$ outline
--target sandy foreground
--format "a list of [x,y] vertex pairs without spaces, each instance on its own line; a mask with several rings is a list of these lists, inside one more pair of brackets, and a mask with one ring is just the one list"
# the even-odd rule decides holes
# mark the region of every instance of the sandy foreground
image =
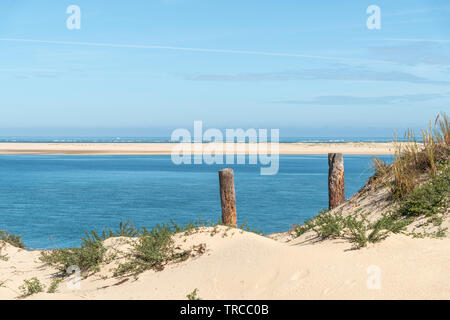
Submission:
[[[241,143],[229,144],[225,143],[183,144],[185,148],[193,154],[206,153],[213,154],[212,150],[222,150],[222,154],[243,154],[274,153],[278,151],[280,155],[318,155],[330,153],[359,154],[369,154],[388,155],[395,152],[393,143],[382,143],[351,142],[347,143],[280,143],[277,150],[277,146],[254,144],[239,144]],[[180,151],[182,146],[180,144],[162,143],[0,143],[0,154],[51,154],[94,155],[170,155],[175,148]]]
[[[402,235],[391,236],[384,241],[359,250],[353,250],[353,245],[344,240],[316,241],[300,237],[289,242],[283,242],[237,229],[220,227],[216,229],[205,228],[194,234],[176,236],[176,245],[186,248],[203,245],[205,250],[203,254],[196,255],[181,263],[169,265],[161,272],[147,271],[137,278],[112,278],[113,263],[102,267],[101,272],[82,280],[80,289],[72,289],[67,286],[67,281],[61,283],[56,293],[39,293],[27,299],[186,299],[186,295],[197,288],[199,297],[203,299],[450,299],[450,238],[438,239],[416,239]],[[26,251],[8,246],[2,250],[9,256],[9,261],[0,261],[0,299],[14,299],[20,295],[19,287],[25,279],[36,277],[48,288],[57,270],[44,266],[39,260],[40,251]],[[127,250],[126,238],[107,239],[105,245],[112,251]]]

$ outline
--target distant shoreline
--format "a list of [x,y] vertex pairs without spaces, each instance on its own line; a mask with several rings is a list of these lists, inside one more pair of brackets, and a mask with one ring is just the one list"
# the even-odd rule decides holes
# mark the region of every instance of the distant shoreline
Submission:
[[[176,143],[22,143],[0,143],[0,155],[47,155],[54,154],[77,155],[170,155],[173,149],[180,144]],[[279,143],[279,155],[322,155],[330,153],[340,153],[352,155],[391,155],[395,153],[394,143],[376,142],[347,142],[343,143],[339,142],[333,143]],[[201,148],[208,146],[208,148],[215,147],[223,148],[225,154],[251,154],[260,153],[259,149],[260,144],[239,143],[230,144],[212,143],[203,143]],[[198,144],[191,144],[194,155],[203,152],[198,150]]]

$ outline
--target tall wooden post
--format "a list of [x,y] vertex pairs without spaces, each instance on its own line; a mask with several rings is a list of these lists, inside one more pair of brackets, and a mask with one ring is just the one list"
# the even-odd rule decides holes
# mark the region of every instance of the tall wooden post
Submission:
[[344,167],[343,157],[342,153],[329,153],[328,156],[329,171],[328,180],[329,202],[329,210],[335,208],[344,202],[345,202],[345,190]]
[[237,221],[236,210],[235,197],[234,174],[233,169],[228,168],[219,171],[220,192],[221,199],[222,217],[222,222],[226,225],[237,227]]

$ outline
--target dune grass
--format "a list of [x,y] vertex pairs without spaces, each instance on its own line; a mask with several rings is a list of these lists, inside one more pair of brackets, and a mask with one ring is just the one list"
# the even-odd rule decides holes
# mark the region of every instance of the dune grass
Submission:
[[36,277],[26,280],[24,280],[24,283],[18,288],[21,290],[22,294],[19,298],[24,298],[32,295],[38,293],[43,292],[45,287]]
[[25,245],[23,241],[22,240],[22,236],[13,234],[6,231],[1,231],[0,229],[0,241],[3,241],[15,247],[20,248],[25,248]]
[[[319,237],[323,239],[334,238],[345,238],[354,243],[359,247],[363,247],[370,243],[381,241],[391,233],[403,232],[407,226],[420,217],[426,217],[436,226],[440,226],[449,207],[450,185],[450,131],[449,118],[445,113],[441,113],[427,129],[422,131],[422,144],[417,143],[411,130],[407,132],[408,144],[395,142],[395,158],[392,164],[388,164],[377,158],[374,159],[375,174],[369,180],[369,186],[388,186],[392,202],[396,204],[395,210],[384,214],[374,222],[369,222],[368,215],[351,215],[344,217],[342,212],[328,212],[324,210],[317,215],[300,226],[294,227],[294,231],[298,237],[308,231],[313,231]],[[437,232],[428,235],[441,237],[446,235],[446,229],[439,228]]]
[[198,294],[199,290],[197,288],[195,289],[190,293],[186,295],[186,298],[189,300],[201,300],[201,299]]
[[[169,263],[169,262],[186,260],[190,254],[190,250],[184,250],[180,252],[176,252],[172,236],[176,233],[170,226],[163,224],[156,227],[149,231],[145,229],[139,236],[137,240],[133,245],[132,251],[127,262],[120,264],[114,273],[115,276],[132,275],[138,274],[150,269],[157,271],[163,270],[165,265]],[[177,229],[181,232],[182,230]]]
[[450,166],[449,165],[441,167],[438,173],[432,176],[430,180],[418,186],[401,198],[397,212],[399,215],[404,216],[416,217],[420,216],[429,217],[445,213],[446,209],[448,208],[448,204],[450,192]]
[[374,222],[369,222],[367,214],[358,216],[352,215],[345,216],[340,212],[330,212],[324,209],[316,216],[306,221],[304,225],[295,227],[294,231],[298,237],[308,231],[313,231],[320,239],[335,239],[340,238],[347,239],[358,248],[365,247],[369,243],[376,243],[386,238],[390,232],[397,233],[401,232],[406,228],[408,221],[404,219],[399,219],[395,214],[385,214],[379,219]]
[[[171,262],[182,261],[186,259],[190,256],[191,250],[178,250],[174,246],[173,235],[180,233],[188,235],[198,232],[201,228],[212,227],[211,236],[217,234],[217,226],[224,225],[220,220],[215,223],[209,221],[203,222],[200,217],[198,221],[192,222],[185,225],[179,225],[171,220],[169,224],[162,223],[149,230],[145,227],[135,228],[130,222],[124,223],[121,222],[117,230],[105,229],[101,232],[97,232],[93,230],[89,232],[84,232],[81,245],[77,247],[44,251],[41,254],[40,260],[46,264],[55,267],[61,272],[60,276],[67,276],[66,270],[71,266],[77,266],[80,270],[81,274],[85,277],[100,270],[100,265],[110,259],[106,255],[107,249],[104,245],[103,241],[109,238],[116,237],[136,238],[136,241],[131,242],[132,247],[131,251],[126,257],[126,262],[121,263],[114,271],[114,276],[118,276],[137,275],[147,270],[151,269],[157,271],[163,270],[166,265]],[[249,228],[246,222],[239,228],[250,232],[261,233],[260,231]]]
[[379,159],[375,158],[373,166],[375,170],[374,178],[370,181],[374,184],[380,184],[389,186],[393,200],[400,200],[412,193],[415,188],[427,177],[437,175],[438,169],[444,166],[448,166],[450,157],[450,122],[448,117],[445,113],[441,113],[435,118],[434,125],[430,122],[429,126],[426,130],[421,130],[422,139],[422,143],[418,143],[412,130],[407,131],[407,143],[394,142],[395,156],[393,163],[389,165]]
[[93,240],[83,240],[83,241],[80,247],[58,249],[50,251],[42,251],[40,259],[41,261],[58,269],[63,274],[65,274],[67,269],[72,266],[77,266],[83,275],[85,275],[99,271],[99,267],[104,258],[106,250],[101,241]]

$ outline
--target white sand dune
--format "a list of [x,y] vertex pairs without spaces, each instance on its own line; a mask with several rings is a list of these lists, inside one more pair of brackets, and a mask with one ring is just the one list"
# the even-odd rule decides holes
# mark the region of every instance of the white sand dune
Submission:
[[[450,239],[415,239],[402,235],[394,235],[382,242],[359,250],[352,250],[352,245],[345,240],[307,241],[302,237],[285,243],[240,230],[220,227],[217,234],[212,236],[212,228],[204,229],[192,235],[176,235],[176,244],[185,247],[206,243],[206,252],[181,263],[169,265],[162,272],[146,271],[136,280],[132,277],[125,279],[111,277],[112,264],[102,266],[102,271],[81,281],[81,288],[77,290],[68,289],[64,281],[55,294],[43,293],[32,295],[29,299],[186,299],[186,295],[197,288],[201,299],[450,299]],[[29,252],[8,246],[1,252],[9,256],[9,261],[0,261],[0,281],[5,281],[0,288],[0,299],[13,299],[20,295],[18,288],[25,279],[36,277],[48,287],[55,270],[43,266],[38,260],[39,252]],[[124,239],[109,239],[104,244],[110,248],[125,249]]]

